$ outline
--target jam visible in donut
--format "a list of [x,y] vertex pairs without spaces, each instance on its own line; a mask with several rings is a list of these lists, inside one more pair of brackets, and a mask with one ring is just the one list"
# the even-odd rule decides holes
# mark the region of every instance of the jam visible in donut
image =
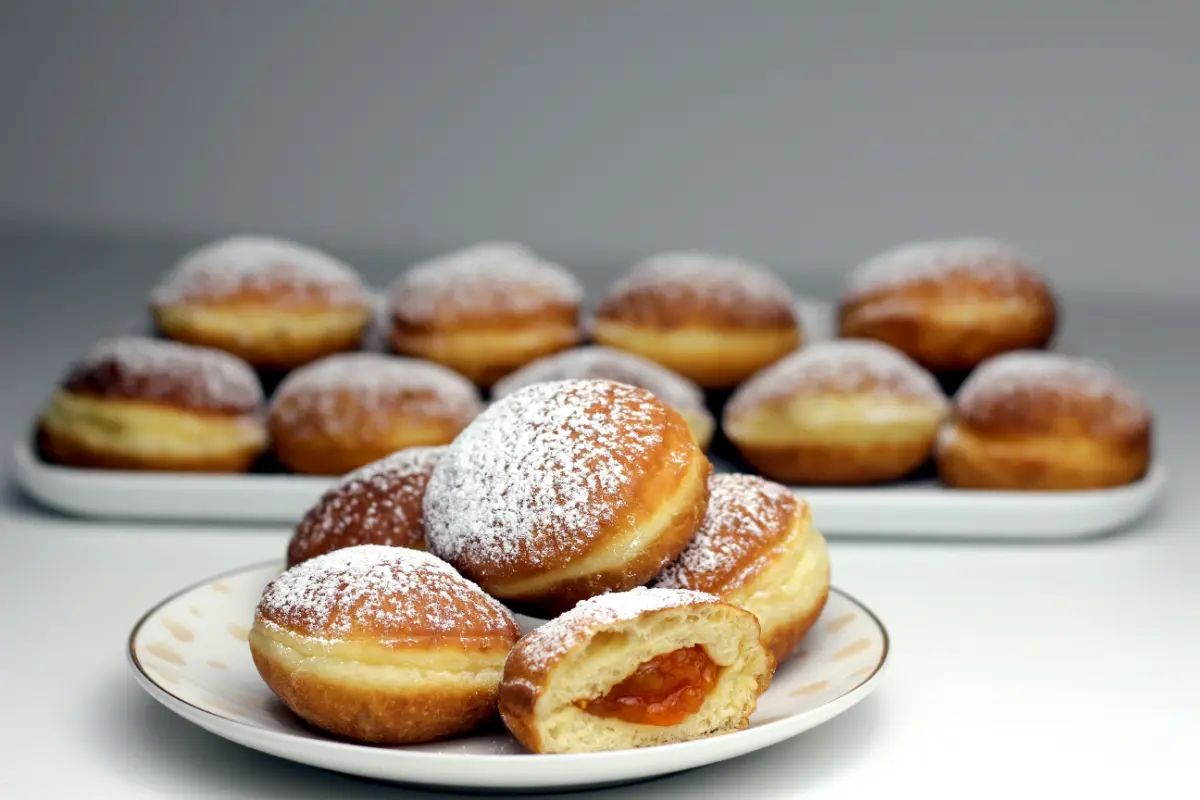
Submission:
[[673,726],[681,723],[700,709],[707,695],[717,683],[718,667],[702,646],[697,645],[661,654],[640,664],[637,669],[603,696],[589,701],[579,701],[578,705],[587,712],[601,717],[616,718],[629,723],[662,726]]

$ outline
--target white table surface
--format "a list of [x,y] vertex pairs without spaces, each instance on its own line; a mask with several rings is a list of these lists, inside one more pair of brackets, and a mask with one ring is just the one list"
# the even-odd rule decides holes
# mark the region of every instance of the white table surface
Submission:
[[[1067,337],[1075,346],[1110,358],[1143,386],[1159,413],[1159,454],[1172,472],[1167,497],[1157,512],[1134,529],[1095,541],[1050,545],[832,542],[834,581],[876,609],[894,636],[893,663],[878,692],[849,713],[797,739],[748,757],[641,785],[590,794],[599,798],[804,797],[811,799],[881,797],[890,790],[917,788],[925,798],[980,796],[1147,796],[1174,780],[1200,777],[1200,424],[1200,316],[1189,309],[1148,308],[1127,300],[1122,306],[1067,306]],[[282,529],[103,524],[59,517],[28,504],[9,487],[0,506],[1,683],[5,699],[0,738],[0,797],[185,798],[447,797],[352,779],[285,762],[226,742],[173,716],[136,688],[124,660],[126,636],[137,617],[165,594],[215,572],[281,555],[289,531]],[[0,235],[0,360],[9,376],[0,393],[0,444],[8,451],[71,354],[135,310],[142,287],[160,268],[170,248],[9,234]],[[1179,786],[1160,796],[1196,796]]]

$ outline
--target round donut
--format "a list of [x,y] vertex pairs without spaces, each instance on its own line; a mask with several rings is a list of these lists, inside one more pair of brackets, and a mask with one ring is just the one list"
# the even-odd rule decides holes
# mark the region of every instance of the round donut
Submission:
[[690,379],[707,389],[729,389],[800,345],[802,336],[792,289],[764,267],[726,255],[683,251],[662,253],[639,262],[605,294],[598,304],[590,329],[595,342],[639,354]]
[[257,606],[248,644],[258,673],[283,704],[312,726],[347,739],[376,744],[411,744],[442,739],[470,732],[496,716],[498,691],[505,661],[520,632],[511,613],[440,560],[422,551],[377,545],[360,545],[323,554],[285,571],[266,587]]
[[899,351],[883,343],[869,340],[838,339],[813,344],[777,362],[739,387],[724,410],[723,423],[726,434],[747,462],[768,478],[790,484],[827,485],[871,484],[895,480],[908,475],[930,457],[939,426],[946,417],[949,402],[933,376]]
[[544,260],[530,250],[515,243],[485,242],[418,264],[397,279],[389,289],[391,300],[391,345],[397,353],[426,358],[446,365],[485,387],[506,374],[538,358],[576,345],[580,339],[579,311],[583,293],[580,283],[562,267]]
[[425,549],[422,502],[428,479],[442,452],[443,447],[410,447],[348,473],[321,497],[306,513],[294,531],[287,550],[287,563],[289,567],[319,555],[346,547],[369,544]]
[[500,689],[500,714],[507,727],[524,746],[535,753],[572,753],[620,750],[689,741],[744,729],[774,674],[775,663],[761,643],[758,622],[752,614],[709,594],[684,590],[639,587],[633,590],[594,597],[524,636],[508,656]]
[[249,365],[233,356],[220,351],[138,336],[119,336],[98,341],[72,365],[39,419],[37,434],[39,450],[50,461],[74,467],[120,470],[230,473],[245,471],[267,448],[267,433],[262,417],[263,394],[259,380]]
[[951,418],[939,435],[935,452],[940,478],[949,486],[961,488],[1044,491],[1100,489],[1130,484],[1145,476],[1151,463],[1153,415],[1144,398],[1110,365],[1096,360],[1042,351],[1023,351],[996,356],[978,367],[955,396]]
[[186,254],[151,293],[150,307],[157,328],[167,338],[217,348],[233,353],[262,370],[287,370],[333,353],[359,349],[372,317],[371,297],[355,270],[331,256],[296,242],[264,236],[241,235],[215,241]]
[[409,447],[446,445],[484,407],[475,386],[463,377],[435,363],[379,353],[360,352],[332,355],[296,370],[282,382],[270,403],[268,421],[276,455],[284,466],[293,472],[318,475],[341,475]]
[[707,501],[707,480],[712,468],[677,412],[644,389],[604,380],[568,380],[529,385],[499,400],[482,413],[447,447],[428,482],[424,502],[427,547],[491,594],[531,614],[554,615],[591,596],[645,584],[684,548],[699,526]]
[[897,348],[928,369],[939,373],[970,370],[989,357],[1006,351],[1043,348],[1053,339],[1058,322],[1058,304],[1048,282],[1010,245],[987,238],[960,238],[906,244],[884,252],[866,261],[850,273],[839,309],[839,325],[842,337],[878,339]]
[[675,561],[668,565],[652,584],[657,587],[695,590],[713,594],[754,614],[759,621],[763,643],[778,664],[783,662],[795,649],[820,616],[827,601],[831,577],[830,563],[824,536],[813,526],[809,504],[787,487],[756,476],[737,474],[719,474],[711,476],[709,501],[705,518],[695,537]]
[[606,379],[646,389],[676,410],[684,419],[701,449],[706,450],[711,442],[715,425],[713,417],[705,405],[704,393],[698,385],[656,363],[635,354],[600,345],[585,345],[540,359],[499,380],[491,389],[492,397],[497,399],[525,386],[542,382],[572,379]]

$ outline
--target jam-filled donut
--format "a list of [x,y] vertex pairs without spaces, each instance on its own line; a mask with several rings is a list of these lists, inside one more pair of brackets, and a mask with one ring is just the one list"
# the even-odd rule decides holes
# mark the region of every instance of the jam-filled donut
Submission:
[[263,393],[257,376],[244,361],[221,351],[137,336],[118,336],[97,342],[70,369],[39,419],[37,438],[41,454],[51,461],[70,466],[122,470],[216,472],[244,472],[267,447],[267,433],[262,417]]
[[226,350],[265,370],[287,370],[329,354],[358,349],[372,317],[371,298],[355,270],[331,256],[296,242],[266,236],[236,236],[216,241],[187,254],[151,293],[150,306],[157,327],[167,338]]
[[686,251],[661,253],[638,263],[609,289],[598,305],[591,323],[591,336],[599,343],[641,355],[667,367],[709,389],[728,389],[798,347],[802,336],[792,290],[767,268],[728,256]]
[[646,390],[604,380],[572,380],[532,384],[493,403],[446,448],[429,479],[424,500],[426,546],[492,595],[534,615],[553,615],[588,597],[605,592],[625,590],[648,582],[690,542],[704,515],[711,466],[677,412]]
[[940,477],[949,486],[972,489],[1043,490],[1078,490],[1114,487],[1135,482],[1147,473],[1152,457],[1152,413],[1145,399],[1111,365],[1091,359],[1041,351],[1027,351],[999,355],[979,366],[955,396],[952,417],[937,439],[936,458]]
[[583,291],[577,279],[560,266],[543,259],[518,243],[485,242],[418,264],[396,279],[389,290],[391,298],[391,345],[396,352],[425,358],[447,365],[483,386],[489,386],[497,379],[535,359],[578,344],[581,335],[579,315]]
[[778,664],[787,658],[819,618],[827,600],[831,574],[825,539],[813,525],[809,505],[789,488],[754,475],[717,474],[710,479],[710,498],[704,522],[692,542],[654,581],[655,587],[690,589],[714,594],[755,614],[760,624],[763,642]]
[[364,352],[333,355],[295,370],[282,382],[271,401],[268,419],[275,453],[283,464],[293,472],[322,475],[341,475],[408,447],[442,445],[450,442],[483,407],[476,387],[463,377],[435,363],[385,354]]
[[348,739],[377,744],[404,744],[430,741],[467,733],[495,716],[504,662],[520,633],[509,611],[437,558],[418,550],[377,545],[362,545],[329,552],[287,570],[265,587],[248,638],[253,661],[263,680],[288,708],[312,726]]
[[888,250],[866,261],[850,273],[839,310],[839,326],[843,337],[878,339],[897,348],[928,369],[937,372],[968,371],[990,356],[1013,350],[1042,348],[1051,341],[1058,323],[1058,305],[1048,281],[1009,245],[992,239],[959,238],[907,244]]
[[947,415],[948,401],[934,377],[899,351],[883,343],[867,340],[838,339],[813,344],[770,366],[737,389],[724,410],[724,430],[745,459],[767,478],[794,484],[868,484],[898,479],[911,473],[930,457],[939,426]]
[[422,502],[428,479],[442,452],[443,447],[410,447],[346,474],[308,510],[294,531],[287,550],[287,562],[289,567],[332,550],[364,544],[372,544],[425,549]]
[[760,696],[770,685],[776,664],[761,643],[759,626],[753,614],[708,594],[693,591],[641,588],[592,598],[523,637],[508,657],[500,690],[500,713],[507,727],[524,746],[535,753],[563,753],[616,750],[684,742],[746,728]]
[[712,415],[705,405],[704,393],[698,385],[654,362],[635,354],[600,345],[586,345],[539,359],[498,381],[492,388],[492,398],[500,398],[524,386],[542,382],[571,379],[604,379],[632,385],[648,390],[673,408],[683,417],[701,449],[708,449],[716,425]]

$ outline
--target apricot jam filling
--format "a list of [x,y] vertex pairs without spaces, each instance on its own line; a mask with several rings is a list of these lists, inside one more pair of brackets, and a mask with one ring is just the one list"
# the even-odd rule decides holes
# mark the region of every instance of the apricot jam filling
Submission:
[[659,655],[646,661],[603,696],[592,700],[577,701],[578,707],[596,716],[619,719],[629,723],[662,726],[673,726],[681,723],[701,708],[706,697],[716,684],[718,677],[718,667],[701,645],[695,645]]

